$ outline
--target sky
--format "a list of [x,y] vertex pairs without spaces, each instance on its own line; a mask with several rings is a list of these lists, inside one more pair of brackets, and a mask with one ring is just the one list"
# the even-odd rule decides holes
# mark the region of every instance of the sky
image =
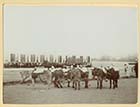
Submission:
[[4,6],[4,55],[6,59],[10,53],[23,54],[41,54],[64,55],[79,55],[87,56],[89,55],[95,58],[107,55],[114,57],[119,57],[136,54],[137,52],[137,37],[138,33],[137,28],[137,9],[133,7],[106,7],[84,6]]

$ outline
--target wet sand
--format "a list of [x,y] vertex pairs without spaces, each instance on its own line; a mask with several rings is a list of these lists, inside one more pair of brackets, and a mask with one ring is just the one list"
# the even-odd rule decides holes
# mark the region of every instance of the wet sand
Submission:
[[96,81],[90,81],[88,90],[87,88],[86,90],[83,83],[81,83],[81,90],[74,90],[73,88],[69,88],[65,87],[61,89],[55,88],[54,87],[52,84],[51,89],[46,89],[46,85],[39,83],[34,86],[36,87],[32,87],[31,85],[24,84],[8,85],[4,85],[4,100],[4,104],[80,104],[78,103],[83,104],[132,104],[137,103],[137,79],[135,78],[130,78],[128,79],[120,79],[119,82],[119,88],[115,89],[109,89],[109,82],[104,82],[103,85],[104,86],[102,90],[98,89],[96,89]]

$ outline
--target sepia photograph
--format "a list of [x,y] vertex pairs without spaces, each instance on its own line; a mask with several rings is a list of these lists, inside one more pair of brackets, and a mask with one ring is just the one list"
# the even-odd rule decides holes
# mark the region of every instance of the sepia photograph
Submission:
[[115,6],[117,7],[105,6],[24,6],[4,5],[3,10],[3,24],[4,28],[3,41],[3,49],[4,53],[3,64],[3,103],[6,104],[136,104],[138,101],[138,20],[137,7],[123,7]]

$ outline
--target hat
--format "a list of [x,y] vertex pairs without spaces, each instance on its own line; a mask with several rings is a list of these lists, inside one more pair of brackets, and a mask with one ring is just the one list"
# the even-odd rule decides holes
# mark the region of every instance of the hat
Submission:
[[70,68],[73,68],[73,65],[71,65]]
[[52,69],[54,69],[54,66],[51,66]]

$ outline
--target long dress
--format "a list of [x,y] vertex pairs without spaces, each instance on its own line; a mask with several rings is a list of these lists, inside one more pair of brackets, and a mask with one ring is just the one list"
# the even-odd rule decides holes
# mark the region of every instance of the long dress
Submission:
[[128,66],[125,66],[124,68],[125,76],[129,77],[130,76],[129,73]]

